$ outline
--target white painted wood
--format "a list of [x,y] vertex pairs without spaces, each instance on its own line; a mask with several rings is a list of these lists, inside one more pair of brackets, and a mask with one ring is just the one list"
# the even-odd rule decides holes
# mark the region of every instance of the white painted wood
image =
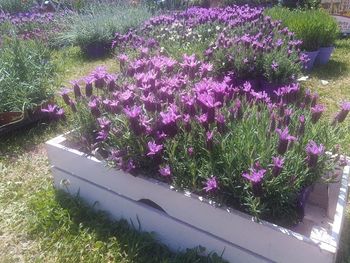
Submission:
[[[167,214],[168,218],[185,224],[195,231],[205,231],[209,237],[215,236],[234,247],[233,251],[240,247],[242,251],[250,250],[261,258],[266,258],[276,262],[309,262],[310,258],[314,262],[327,263],[334,262],[336,253],[347,195],[347,185],[343,184],[340,192],[344,202],[338,202],[335,223],[327,229],[316,226],[312,228],[311,234],[307,237],[284,228],[263,221],[259,223],[253,222],[251,217],[243,213],[223,207],[217,209],[206,200],[194,195],[174,191],[167,185],[148,178],[136,177],[114,169],[107,168],[104,163],[99,161],[95,158],[86,156],[80,152],[63,146],[65,139],[63,135],[47,142],[47,150],[53,169],[57,187],[57,178],[61,173],[73,177],[77,185],[74,189],[80,188],[80,192],[86,191],[87,184],[97,187],[103,192],[127,198],[131,202],[136,202],[141,199],[147,199],[151,200],[161,207]],[[164,238],[165,233],[169,236],[170,240],[177,239],[170,233],[164,232],[161,228],[153,230],[161,235],[162,241],[168,239]],[[94,191],[88,192],[84,197],[91,201],[98,198]],[[123,214],[119,211],[116,217],[133,218],[128,214]],[[247,256],[243,256],[246,260],[234,260],[234,262],[250,262]],[[208,247],[220,253],[216,246],[212,246],[213,240]],[[345,182],[349,176],[345,168],[343,177]],[[192,247],[198,245],[194,242],[185,241],[191,245],[186,247]],[[104,207],[108,211],[115,213],[111,207]],[[142,223],[144,219],[143,213],[139,217]],[[203,247],[208,241],[201,240]],[[170,246],[174,248],[179,244],[174,243]],[[225,257],[230,253],[225,250]]]

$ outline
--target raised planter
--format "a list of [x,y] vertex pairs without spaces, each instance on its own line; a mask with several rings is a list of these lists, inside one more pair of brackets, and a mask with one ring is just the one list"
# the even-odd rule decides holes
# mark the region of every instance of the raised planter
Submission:
[[330,59],[332,53],[334,49],[334,47],[321,47],[315,61],[316,66],[317,65],[324,65],[328,63]]
[[313,69],[315,62],[316,58],[318,55],[319,54],[319,50],[316,51],[306,52],[307,51],[303,52],[309,59],[309,60],[304,67],[305,70],[307,71],[311,71]]
[[78,195],[99,210],[104,210],[109,212],[113,218],[121,218],[130,219],[135,225],[139,221],[142,231],[156,231],[158,239],[174,250],[189,248],[201,245],[207,248],[207,252],[216,252],[231,262],[309,262],[328,263],[335,262],[347,200],[349,167],[339,170],[339,182],[326,187],[328,195],[325,202],[318,196],[319,192],[324,192],[322,184],[309,194],[311,201],[306,204],[304,221],[291,230],[270,223],[265,221],[255,222],[252,217],[239,211],[218,205],[211,201],[187,192],[178,192],[170,186],[156,180],[132,175],[107,167],[105,163],[74,149],[70,148],[65,136],[61,135],[47,142],[46,146],[53,173],[55,187],[66,191],[71,194]]

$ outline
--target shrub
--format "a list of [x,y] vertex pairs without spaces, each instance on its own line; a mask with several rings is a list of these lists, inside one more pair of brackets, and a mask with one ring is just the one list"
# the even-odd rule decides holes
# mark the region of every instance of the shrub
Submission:
[[303,41],[301,48],[306,51],[314,51],[318,50],[320,46],[331,45],[333,44],[338,34],[338,26],[336,22],[326,11],[322,10],[290,10],[285,8],[279,7],[274,7],[274,8],[266,10],[266,14],[272,17],[273,19],[277,19],[282,21],[283,25],[287,26],[291,31],[295,33],[296,37]]
[[[183,12],[168,14],[152,18],[144,24],[137,34],[156,41],[164,52],[178,59],[185,53],[196,54],[199,58],[204,58],[214,64],[214,70],[220,75],[232,71],[238,79],[243,80],[252,79],[265,81],[275,84],[281,84],[293,82],[300,73],[303,61],[301,60],[299,47],[301,42],[295,39],[287,28],[283,28],[281,24],[263,16],[261,8],[251,8],[247,6],[234,6],[225,8],[191,8]],[[129,34],[124,36],[117,35],[114,43],[119,50],[125,40],[130,42],[132,38]],[[132,47],[141,46],[138,42]],[[261,88],[260,84],[254,88]]]
[[45,42],[51,41],[54,35],[61,30],[62,30],[61,21],[65,19],[65,17],[71,13],[67,11],[63,12],[49,13],[42,13],[33,11],[33,12],[13,14],[5,13],[0,14],[0,32],[1,36],[10,36],[14,33],[19,37],[23,39],[39,39]]
[[[75,112],[73,121],[77,128],[73,136],[87,152],[97,152],[113,166],[135,174],[140,173],[172,184],[179,189],[185,189],[248,212],[257,217],[285,223],[295,223],[301,215],[302,211],[299,200],[305,187],[309,186],[334,166],[334,160],[325,153],[325,149],[332,149],[337,139],[339,127],[331,126],[320,118],[325,107],[316,104],[316,95],[312,101],[309,93],[303,98],[298,85],[286,86],[280,89],[271,97],[265,93],[252,91],[250,83],[236,84],[233,76],[227,76],[221,81],[211,78],[210,65],[197,59],[194,55],[184,55],[180,61],[159,54],[151,48],[134,54],[134,59],[122,53],[119,58],[121,71],[119,75],[109,74],[103,66],[98,68],[88,76],[75,82],[73,86],[74,97],[65,89],[62,94],[64,100]],[[348,113],[350,106],[343,109]]]
[[82,13],[71,15],[66,21],[65,27],[68,29],[57,35],[58,42],[68,45],[71,44],[79,46],[83,52],[87,53],[91,47],[98,46],[106,49],[110,49],[111,42],[116,32],[125,33],[132,28],[137,26],[150,17],[150,13],[143,6],[133,7],[128,5],[116,4],[109,4],[106,3],[98,5],[92,5],[82,11]]
[[0,0],[0,11],[11,13],[24,12],[30,11],[28,10],[33,7],[34,1],[35,0]]
[[40,104],[52,96],[52,92],[50,88],[54,75],[54,67],[50,60],[50,52],[44,45],[39,42],[33,41],[23,41],[17,38],[13,39],[5,39],[2,47],[0,51],[0,112],[15,111],[20,111],[29,109]]

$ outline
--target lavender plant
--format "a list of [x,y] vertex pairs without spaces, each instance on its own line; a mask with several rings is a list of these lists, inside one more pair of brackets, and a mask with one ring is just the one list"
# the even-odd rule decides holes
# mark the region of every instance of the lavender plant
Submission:
[[58,34],[56,38],[56,42],[66,45],[78,45],[85,54],[89,54],[89,50],[96,48],[99,48],[106,51],[101,53],[106,54],[110,49],[115,32],[124,33],[135,27],[136,27],[151,16],[150,12],[143,6],[131,6],[126,4],[114,3],[98,3],[82,10],[81,13],[72,14],[65,22],[65,30]]
[[34,11],[29,12],[12,14],[6,13],[0,13],[0,29],[1,37],[8,36],[15,34],[19,37],[25,40],[30,39],[39,39],[45,42],[50,42],[54,35],[63,30],[62,22],[70,13],[69,11],[65,11],[54,13],[41,13]]
[[[296,77],[300,74],[304,59],[300,52],[301,41],[296,40],[294,34],[282,26],[280,22],[273,21],[268,17],[264,17],[262,8],[252,8],[248,6],[233,6],[224,8],[191,8],[183,12],[173,13],[152,18],[143,24],[140,30],[132,33],[145,38],[154,39],[164,52],[178,59],[185,53],[195,54],[199,57],[207,60],[214,64],[214,69],[218,75],[224,75],[230,71],[234,72],[237,79],[242,81],[249,80],[256,80],[255,88],[267,89],[266,85],[273,88],[277,85],[295,82]],[[115,35],[115,45],[119,51],[123,41],[131,42],[130,33],[126,36]],[[139,41],[135,41],[134,48]],[[131,38],[138,39],[135,36]]]
[[178,189],[184,189],[247,212],[257,217],[285,224],[296,223],[303,215],[303,190],[336,166],[336,160],[324,153],[326,149],[332,150],[337,141],[342,130],[338,124],[342,122],[349,111],[348,103],[344,104],[332,126],[320,117],[325,109],[317,103],[317,97],[307,92],[304,98],[297,84],[288,85],[280,88],[270,96],[265,92],[256,92],[248,81],[240,85],[233,75],[226,75],[221,81],[212,77],[212,69],[208,63],[197,59],[194,55],[185,55],[178,61],[170,57],[159,54],[156,48],[144,47],[133,58],[121,53],[119,57],[121,74],[109,74],[104,67],[99,67],[88,76],[73,82],[71,90],[63,90],[62,95],[64,102],[72,109],[76,128],[73,138],[87,151],[98,153],[107,160],[109,164],[130,173],[153,177],[173,185]]
[[33,108],[50,98],[53,94],[51,89],[53,82],[55,71],[55,67],[50,61],[50,51],[42,43],[35,41],[24,41],[17,38],[10,39],[5,39],[3,45],[0,50],[0,112],[15,111],[20,111]]

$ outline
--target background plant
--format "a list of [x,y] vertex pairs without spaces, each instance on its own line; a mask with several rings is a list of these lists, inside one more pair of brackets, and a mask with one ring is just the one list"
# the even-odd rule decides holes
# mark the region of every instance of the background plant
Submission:
[[76,45],[80,47],[83,52],[86,52],[89,46],[94,45],[99,45],[103,47],[110,48],[111,42],[116,32],[125,33],[132,28],[137,26],[152,15],[150,13],[144,6],[131,6],[126,4],[102,3],[98,4],[90,5],[77,14],[72,14],[69,18],[65,20],[65,30],[58,35],[56,41],[64,45]]
[[34,0],[0,0],[0,11],[11,13],[21,12],[25,12],[30,10],[33,6],[35,2]]
[[[234,6],[223,8],[191,8],[186,11],[157,16],[144,23],[141,28],[133,33],[156,41],[161,50],[173,57],[179,59],[184,53],[195,54],[199,57],[207,60],[214,64],[214,69],[219,76],[231,70],[239,80],[253,79],[266,81],[270,83],[281,84],[293,82],[300,73],[304,62],[300,53],[300,43],[289,29],[283,27],[281,23],[264,16],[262,8],[253,8],[246,6]],[[130,37],[117,36],[115,40],[115,47],[120,47],[123,41],[131,42]],[[266,88],[259,84],[256,88]],[[132,46],[137,47],[138,43]]]
[[21,111],[24,109],[29,109],[41,103],[49,98],[53,94],[51,89],[55,75],[55,67],[50,61],[50,52],[42,43],[35,41],[24,41],[17,38],[10,39],[5,39],[0,52],[0,112],[13,111]]
[[301,46],[302,50],[309,51],[314,51],[318,50],[320,46],[329,46],[333,45],[339,31],[338,26],[335,20],[325,11],[320,9],[308,10],[288,10],[287,8],[277,7],[265,10],[266,14],[274,19],[281,20],[283,25],[288,27],[291,31],[295,33],[295,36],[303,41]]

